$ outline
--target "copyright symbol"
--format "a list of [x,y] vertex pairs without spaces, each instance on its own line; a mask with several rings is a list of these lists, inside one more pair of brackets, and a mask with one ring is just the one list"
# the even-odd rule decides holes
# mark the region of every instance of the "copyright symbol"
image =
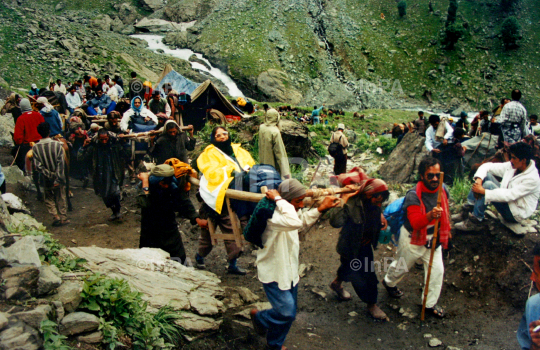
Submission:
[[131,87],[134,92],[139,92],[143,90],[143,84],[141,82],[137,81],[133,83]]
[[136,263],[136,267],[140,269],[146,270],[147,268],[147,264],[145,260],[138,260]]
[[361,269],[362,265],[361,261],[358,259],[354,259],[350,262],[350,266],[353,271],[359,271]]

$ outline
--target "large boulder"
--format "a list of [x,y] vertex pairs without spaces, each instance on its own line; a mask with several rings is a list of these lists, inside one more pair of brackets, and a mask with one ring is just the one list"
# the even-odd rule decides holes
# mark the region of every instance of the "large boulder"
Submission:
[[379,169],[379,173],[384,181],[395,183],[409,183],[415,181],[418,165],[428,154],[427,150],[425,147],[425,138],[415,133],[407,133],[399,144],[390,155],[385,164]]
[[0,115],[0,147],[13,147],[14,145],[12,137],[10,132],[13,132],[15,124],[13,118],[11,114],[4,115]]
[[17,212],[27,213],[25,214],[31,214],[30,210],[25,206],[21,199],[12,193],[6,193],[1,195],[2,198],[11,214],[12,213]]
[[185,26],[181,25],[181,24],[168,21],[160,19],[150,19],[145,17],[134,25],[134,27],[140,30],[151,32],[162,32],[179,31],[183,30]]
[[169,33],[164,37],[163,42],[167,44],[168,45],[175,47],[182,48],[188,47],[188,36],[187,32],[183,31],[184,32],[173,32]]
[[123,3],[121,4],[116,6],[117,12],[118,10],[118,15],[122,22],[127,25],[128,24],[133,24],[136,20],[138,18],[138,14],[136,8],[134,7],[129,3]]
[[196,20],[201,20],[207,16],[212,10],[217,0],[180,0],[171,5],[166,6],[164,10],[164,15],[166,19],[176,22],[186,22]]
[[270,69],[258,75],[257,82],[257,86],[269,99],[291,104],[298,104],[302,99],[302,94],[296,90],[286,86],[290,83],[287,73],[274,69]]
[[47,304],[42,304],[44,305],[39,305],[34,309],[26,311],[16,313],[12,314],[30,326],[38,330],[42,321],[48,319],[48,315],[52,313],[52,309],[51,306]]
[[18,167],[14,165],[15,166],[10,166],[2,167],[2,172],[3,172],[5,176],[5,180],[7,184],[17,184],[19,180],[24,180],[25,178],[23,171],[18,168]]
[[139,2],[145,10],[152,11],[156,11],[164,7],[166,2],[167,1],[161,0],[139,0]]
[[111,29],[112,19],[107,15],[99,15],[91,22],[91,27],[102,30],[106,31],[110,31]]
[[[309,138],[309,131],[307,127],[299,123],[289,120],[281,120],[280,125],[282,138],[288,155],[291,157],[303,158],[305,161],[309,156],[311,148],[311,141]],[[297,161],[295,164],[299,164]]]
[[64,335],[72,335],[95,331],[98,329],[100,322],[98,317],[92,314],[87,313],[83,312],[73,312],[62,319],[59,326],[59,332]]
[[8,325],[0,334],[0,349],[37,350],[41,348],[43,341],[38,331],[25,323],[14,316],[10,316]]
[[10,246],[6,248],[0,246],[0,257],[2,258],[0,261],[5,259],[7,263],[11,265],[15,264],[26,265],[32,265],[37,267],[41,267],[41,263],[34,241],[31,236],[25,236],[20,239]]
[[24,266],[17,266],[3,269],[0,275],[3,281],[3,292],[0,296],[0,298],[10,300],[24,300],[37,296],[39,274],[39,270],[36,266],[26,265]]
[[60,301],[65,311],[69,313],[75,311],[81,302],[82,300],[81,294],[82,290],[82,283],[78,282],[67,281],[62,283],[58,289],[57,293],[47,298],[54,303]]

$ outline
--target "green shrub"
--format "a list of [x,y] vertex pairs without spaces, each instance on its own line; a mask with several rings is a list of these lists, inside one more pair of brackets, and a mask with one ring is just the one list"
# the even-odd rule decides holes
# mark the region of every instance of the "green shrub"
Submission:
[[521,37],[521,27],[516,17],[512,16],[505,19],[502,25],[501,32],[501,36],[504,44],[507,49],[518,47],[517,42]]
[[462,38],[465,33],[465,29],[462,24],[458,24],[454,23],[452,24],[447,26],[444,32],[443,41],[443,42],[448,50],[453,50],[455,46],[456,43]]
[[67,337],[59,334],[58,329],[58,325],[54,322],[48,319],[45,319],[41,321],[39,330],[43,337],[43,349],[48,350],[69,350],[72,348],[67,345],[66,341]]
[[466,200],[470,190],[472,186],[472,182],[466,177],[460,178],[462,177],[455,177],[453,184],[450,190],[450,196],[454,201],[456,205],[464,204]]
[[158,313],[154,314],[147,312],[148,303],[142,300],[142,293],[132,290],[127,281],[118,278],[113,279],[95,273],[85,279],[81,295],[83,300],[79,307],[99,316],[101,323],[100,327],[104,334],[104,342],[112,349],[121,344],[117,337],[125,334],[133,339],[133,348],[138,349],[171,349],[178,345],[181,335],[181,328],[173,322],[182,317],[169,306],[160,309]]
[[398,12],[400,17],[402,17],[406,16],[407,6],[407,5],[406,1],[403,0],[399,2],[397,6],[398,8]]
[[315,143],[314,142],[313,147],[317,153],[320,157],[324,157],[327,153],[327,149],[323,144],[319,143]]
[[365,134],[361,134],[357,142],[357,146],[362,153],[369,149],[374,154],[379,146],[383,150],[383,154],[386,155],[390,154],[396,146],[397,139],[388,138],[384,137],[376,137],[378,138],[368,136]]
[[450,0],[449,4],[447,17],[446,24],[447,27],[455,23],[457,16],[458,7],[458,3],[457,0]]

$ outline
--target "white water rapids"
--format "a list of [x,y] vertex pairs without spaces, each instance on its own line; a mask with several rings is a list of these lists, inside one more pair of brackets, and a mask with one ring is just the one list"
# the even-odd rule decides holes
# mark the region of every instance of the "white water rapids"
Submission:
[[217,68],[213,67],[209,61],[204,58],[202,54],[196,53],[189,49],[170,49],[162,42],[163,36],[157,35],[138,34],[130,36],[144,40],[148,43],[148,49],[156,52],[158,49],[163,50],[164,54],[189,61],[189,57],[194,54],[195,54],[197,58],[206,62],[211,69],[210,70],[202,64],[195,62],[190,62],[192,67],[193,68],[207,72],[216,78],[222,81],[229,90],[229,95],[233,97],[245,97],[233,80],[226,74]]

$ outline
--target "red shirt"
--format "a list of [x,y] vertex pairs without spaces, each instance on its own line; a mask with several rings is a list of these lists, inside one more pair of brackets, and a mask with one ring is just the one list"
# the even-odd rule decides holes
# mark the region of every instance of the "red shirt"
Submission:
[[44,118],[39,112],[31,111],[22,114],[17,120],[15,127],[14,134],[13,138],[16,145],[19,145],[24,143],[35,142],[39,141],[42,138],[37,131],[37,126],[41,123],[45,122]]

